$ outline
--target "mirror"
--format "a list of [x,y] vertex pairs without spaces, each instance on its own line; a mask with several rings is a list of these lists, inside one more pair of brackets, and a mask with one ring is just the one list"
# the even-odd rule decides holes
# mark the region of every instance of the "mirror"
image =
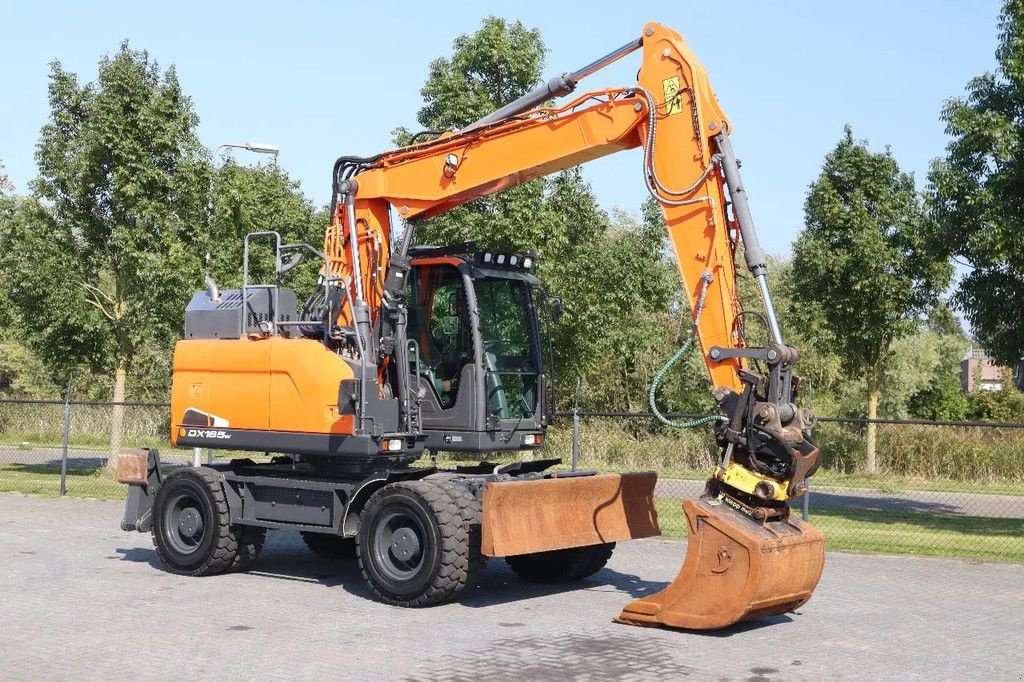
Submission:
[[564,313],[563,302],[562,298],[559,295],[551,298],[550,309],[550,316],[553,323],[558,324]]
[[279,274],[284,274],[291,270],[301,263],[305,259],[305,254],[302,252],[298,252],[293,254],[285,261],[280,265]]

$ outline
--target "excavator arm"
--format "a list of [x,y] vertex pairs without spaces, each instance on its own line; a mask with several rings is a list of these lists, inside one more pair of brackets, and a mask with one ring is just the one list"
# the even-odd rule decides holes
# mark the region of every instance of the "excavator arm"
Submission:
[[[350,306],[341,310],[340,323],[363,330],[364,346],[377,349],[381,359],[401,343],[393,339],[409,261],[407,253],[417,221],[524,182],[627,149],[643,148],[642,181],[662,208],[678,268],[688,296],[697,338],[710,374],[716,399],[724,413],[718,432],[725,453],[716,478],[742,496],[744,504],[781,503],[803,493],[803,480],[815,469],[818,451],[809,438],[814,416],[794,404],[797,381],[791,373],[799,352],[784,344],[767,284],[765,255],[758,242],[729,137],[730,126],[710,86],[707,72],[676,32],[654,23],[645,26],[642,37],[575,73],[561,75],[494,114],[459,131],[370,158],[342,157],[334,169],[335,218],[324,243],[332,275],[353,283]],[[580,78],[636,49],[643,52],[636,86],[587,92],[557,106],[535,106],[556,95],[569,93]],[[760,294],[773,343],[764,349],[747,347],[735,262],[741,250]],[[397,252],[390,255],[392,207],[408,224]],[[770,368],[766,377],[748,370],[749,361],[760,360]]]
[[[557,76],[539,88],[466,128],[372,157],[340,157],[334,168],[332,201],[335,216],[325,238],[326,273],[346,291],[335,322],[356,332],[361,357],[373,362],[382,381],[388,364],[408,372],[402,310],[416,222],[476,199],[600,157],[633,148],[644,150],[640,179],[662,208],[678,269],[688,297],[696,334],[721,412],[715,432],[723,455],[703,497],[684,503],[690,526],[690,550],[679,578],[662,592],[631,603],[619,617],[620,622],[693,628],[720,627],[747,618],[792,610],[808,600],[823,569],[823,538],[818,530],[790,516],[787,502],[805,492],[805,480],[817,468],[818,450],[810,436],[815,417],[795,404],[799,380],[791,373],[800,353],[784,343],[767,284],[765,255],[759,244],[729,135],[733,127],[719,106],[704,68],[677,32],[652,22],[644,27],[641,37],[578,71]],[[643,54],[635,86],[591,91],[555,105],[548,103],[573,92],[580,79],[637,49]],[[771,342],[760,348],[748,345],[744,323],[750,314],[741,307],[736,263],[741,254],[760,296]],[[498,526],[508,509],[529,507],[506,500],[502,508],[484,492],[485,537],[490,512]],[[392,212],[407,223],[392,253]],[[557,503],[546,487],[535,499]],[[527,491],[555,481],[520,484]],[[582,487],[567,494],[586,497]]]

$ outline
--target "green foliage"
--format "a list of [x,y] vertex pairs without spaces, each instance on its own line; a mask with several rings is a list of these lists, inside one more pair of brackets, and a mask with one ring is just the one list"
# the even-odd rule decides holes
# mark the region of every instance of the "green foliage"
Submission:
[[483,20],[480,28],[475,33],[462,35],[454,39],[452,57],[439,57],[431,63],[427,82],[420,92],[425,102],[417,117],[420,124],[430,130],[438,131],[462,127],[513,101],[534,86],[540,78],[547,50],[537,29],[527,29],[520,21],[510,22],[490,15]]
[[[472,202],[417,225],[417,242],[444,244],[474,241],[486,249],[535,249],[540,255],[538,274],[546,291],[563,296],[565,315],[552,331],[563,407],[572,396],[567,389],[578,375],[586,379],[587,408],[643,408],[644,389],[661,362],[673,352],[683,316],[666,312],[679,298],[673,268],[664,258],[665,232],[657,206],[646,206],[642,223],[621,212],[609,218],[600,207],[578,167]],[[452,55],[434,61],[422,93],[425,102],[417,117],[421,126],[436,131],[462,127],[521,96],[540,82],[546,50],[538,31],[489,16],[475,33],[455,39]],[[678,380],[665,389],[672,409],[679,409],[686,392]],[[399,144],[409,142],[408,130],[398,129],[394,137]],[[706,374],[701,365],[698,376]]]
[[920,317],[932,307],[951,276],[951,267],[945,259],[932,258],[925,244],[926,217],[911,175],[902,173],[889,151],[873,154],[864,142],[855,141],[848,126],[837,147],[827,155],[821,175],[811,186],[805,206],[806,224],[795,245],[794,271],[799,273],[800,309],[824,323],[820,328],[822,346],[838,354],[850,374],[877,370],[895,340],[913,333]]
[[934,375],[927,386],[910,396],[907,405],[909,416],[920,419],[957,421],[967,419],[970,407],[968,399],[964,392],[958,376],[948,373]]
[[5,166],[2,160],[0,160],[0,200],[3,200],[7,198],[6,194],[13,192],[14,187],[5,171]]
[[[657,372],[691,333],[690,313],[677,277],[676,267],[666,254],[667,242],[662,212],[652,199],[643,205],[642,222],[621,211],[613,212],[613,225],[586,257],[586,278],[567,279],[567,285],[578,287],[573,296],[589,302],[587,311],[597,332],[579,352],[588,352],[592,363],[585,371],[587,408],[638,411],[647,411],[647,389]],[[698,351],[688,353],[680,366],[671,371],[658,394],[659,405],[665,410],[683,412],[705,412],[713,408],[707,371]]]
[[[258,231],[278,231],[284,243],[304,242],[320,250],[328,218],[326,209],[318,209],[301,193],[298,183],[288,177],[287,173],[275,164],[256,167],[243,166],[229,161],[217,170],[213,183],[213,213],[209,239],[210,273],[221,288],[240,287],[242,282],[243,240],[246,234]],[[257,238],[250,243],[250,282],[272,282],[275,274],[272,241],[268,238]],[[300,302],[313,291],[321,264],[308,254],[306,263],[287,274],[284,284],[295,289]]]
[[[125,43],[116,55],[101,60],[97,82],[84,85],[54,62],[50,79],[51,117],[42,130],[37,156],[41,176],[32,184],[37,197],[13,199],[0,186],[0,282],[0,309],[12,323],[0,332],[0,390],[33,395],[59,395],[71,370],[75,373],[75,396],[109,399],[119,374],[127,380],[126,397],[167,399],[173,342],[180,337],[184,306],[194,290],[202,287],[202,255],[211,253],[210,271],[222,287],[241,285],[242,237],[253,230],[278,230],[286,242],[303,241],[319,248],[327,220],[276,165],[248,169],[229,160],[212,176],[207,153],[196,136],[197,117],[172,68],[162,71],[146,52],[132,51]],[[268,240],[254,245],[251,274],[254,281],[271,281],[273,269]],[[303,298],[313,287],[320,264],[311,262],[289,273],[287,282]],[[213,215],[205,210],[212,190]]]
[[959,256],[971,267],[958,284],[953,300],[971,323],[972,331],[991,356],[1009,365],[1024,358],[1024,335],[1020,335],[1018,311],[1024,310],[1024,218],[1021,208],[1024,197],[1024,16],[1024,1],[1006,0],[1001,17],[996,72],[979,75],[967,84],[967,96],[948,100],[941,114],[950,138],[945,157],[934,161],[930,173],[930,207],[936,223],[934,245],[939,254]]
[[[945,302],[941,302],[931,310],[927,322],[917,334],[927,351],[918,354],[917,366],[923,370],[914,383],[917,390],[906,399],[907,415],[915,418],[937,420],[962,420],[968,417],[968,401],[960,381],[960,363],[969,347],[959,321]],[[928,359],[928,364],[922,363],[921,359]]]
[[183,305],[199,271],[195,250],[207,183],[207,165],[195,132],[198,120],[180,86],[173,68],[162,71],[146,52],[132,51],[125,42],[114,56],[101,59],[97,82],[82,85],[56,61],[52,66],[49,89],[51,116],[43,127],[37,153],[40,177],[32,184],[39,201],[22,201],[11,235],[12,250],[2,256],[11,272],[12,294],[32,349],[53,368],[84,364],[93,370],[124,377],[145,347],[167,348],[179,330]]
[[968,405],[967,412],[968,418],[978,420],[1006,422],[1024,422],[1024,395],[1013,384],[1011,371],[1005,368],[1001,390],[997,391],[977,390],[968,397]]

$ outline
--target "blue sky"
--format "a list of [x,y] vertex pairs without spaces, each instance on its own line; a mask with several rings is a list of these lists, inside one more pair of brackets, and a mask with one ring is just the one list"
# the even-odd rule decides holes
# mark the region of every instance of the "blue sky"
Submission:
[[[941,153],[946,142],[939,114],[943,99],[960,94],[969,78],[993,68],[999,3],[992,0],[773,2],[690,3],[582,2],[294,2],[201,3],[182,0],[174,3],[106,2],[20,2],[5,8],[0,25],[0,156],[19,192],[35,175],[34,146],[47,113],[46,85],[49,62],[56,59],[86,82],[95,78],[97,60],[128,38],[134,47],[147,49],[163,65],[173,64],[200,117],[199,135],[207,146],[252,140],[281,146],[280,163],[318,204],[327,201],[332,162],[340,154],[371,154],[389,147],[391,128],[414,124],[429,61],[449,52],[454,36],[475,30],[483,16],[494,14],[540,29],[549,47],[546,75],[574,69],[636,37],[647,20],[657,20],[680,31],[706,65],[722,105],[734,126],[733,143],[741,160],[756,222],[767,249],[785,254],[801,226],[805,191],[848,122],[878,150],[888,143],[904,169],[914,171],[922,187],[929,161]],[[631,151],[590,163],[584,171],[602,205],[636,211],[645,197],[639,154]],[[635,82],[636,56],[583,81],[582,89]]]

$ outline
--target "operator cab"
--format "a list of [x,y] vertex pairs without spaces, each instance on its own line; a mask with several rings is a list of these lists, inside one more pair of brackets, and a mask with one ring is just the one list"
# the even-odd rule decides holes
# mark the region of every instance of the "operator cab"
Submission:
[[413,395],[420,400],[421,430],[427,434],[427,448],[434,450],[479,451],[530,449],[541,445],[545,423],[545,376],[535,291],[540,283],[532,273],[537,255],[477,251],[470,245],[446,248],[412,247],[412,269],[408,278],[405,300],[407,307],[410,372]]

